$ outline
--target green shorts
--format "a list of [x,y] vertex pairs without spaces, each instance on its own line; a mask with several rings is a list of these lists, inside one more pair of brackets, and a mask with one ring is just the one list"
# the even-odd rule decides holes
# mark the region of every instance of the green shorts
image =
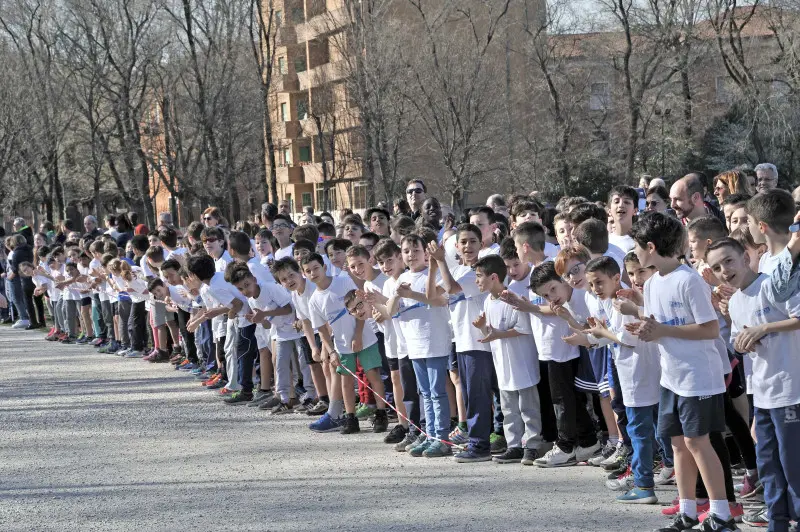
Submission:
[[[356,361],[360,362],[362,369],[366,372],[372,369],[378,368],[382,366],[382,362],[377,341],[376,343],[356,353],[344,354],[340,354],[340,363],[355,374],[357,370]],[[337,366],[336,370],[338,374],[345,375],[349,374],[342,368]]]

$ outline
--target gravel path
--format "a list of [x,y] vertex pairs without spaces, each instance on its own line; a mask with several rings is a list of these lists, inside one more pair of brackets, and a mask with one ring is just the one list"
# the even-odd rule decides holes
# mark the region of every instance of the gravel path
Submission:
[[[307,429],[308,416],[293,415],[274,417],[252,408],[227,406],[190,377],[172,370],[171,366],[96,354],[93,348],[55,344],[41,340],[42,335],[1,327],[0,340],[0,531],[66,530],[97,531],[257,530],[262,531],[346,530],[395,531],[435,530],[606,531],[648,530],[666,524],[657,507],[615,505],[598,469],[583,467],[544,470],[519,465],[457,464],[448,459],[418,459],[392,451],[379,436],[365,431],[358,435],[314,434]],[[677,493],[671,488],[657,492],[662,501],[670,501]]]

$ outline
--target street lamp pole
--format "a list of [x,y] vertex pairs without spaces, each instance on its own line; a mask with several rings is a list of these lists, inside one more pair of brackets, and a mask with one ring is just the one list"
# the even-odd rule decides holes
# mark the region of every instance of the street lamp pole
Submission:
[[665,138],[664,134],[665,120],[671,113],[671,108],[665,108],[657,107],[655,110],[655,115],[660,117],[661,122],[660,126],[661,128],[660,135],[661,133],[660,146],[660,155],[661,177],[663,178],[665,174]]

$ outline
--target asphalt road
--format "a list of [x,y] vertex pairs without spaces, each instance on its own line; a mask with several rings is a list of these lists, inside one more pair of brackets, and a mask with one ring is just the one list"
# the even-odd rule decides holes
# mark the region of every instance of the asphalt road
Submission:
[[[392,450],[362,422],[362,433],[356,435],[314,434],[307,429],[308,416],[295,414],[273,417],[254,408],[228,406],[194,379],[168,366],[98,354],[91,347],[65,346],[43,341],[40,333],[17,331],[0,327],[0,531],[76,530],[87,531],[267,530],[284,531],[327,530],[411,531],[420,530],[618,531],[649,530],[666,524],[658,506],[635,506],[615,504],[600,470],[586,466],[546,470],[518,465],[458,464],[449,459],[414,458]],[[665,503],[677,495],[673,486],[657,493]]]

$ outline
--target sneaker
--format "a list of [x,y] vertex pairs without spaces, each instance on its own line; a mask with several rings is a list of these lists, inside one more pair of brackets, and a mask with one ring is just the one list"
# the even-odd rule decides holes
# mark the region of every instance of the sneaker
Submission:
[[599,454],[589,459],[587,462],[588,465],[597,467],[602,462],[612,456],[617,452],[618,447],[616,444],[612,444],[609,439]]
[[630,457],[632,450],[628,447],[622,444],[612,456],[600,462],[600,467],[607,471],[612,471],[620,468],[620,466]]
[[74,345],[77,343],[77,339],[73,337],[68,336],[63,339],[59,340],[60,343],[64,345]]
[[320,399],[317,403],[306,411],[306,414],[310,416],[317,416],[322,415],[326,413],[329,407],[329,403]]
[[223,396],[229,396],[237,392],[239,390],[233,390],[224,385],[219,390],[218,395]]
[[169,354],[165,351],[159,350],[154,357],[149,360],[149,362],[154,363],[165,363],[169,361]]
[[307,413],[308,409],[314,406],[315,400],[310,398],[306,398],[301,404],[297,405],[294,409],[294,413]]
[[452,455],[452,450],[450,446],[440,441],[434,441],[422,452],[423,456],[427,458],[439,458]]
[[106,341],[104,338],[100,338],[98,337],[91,341],[90,344],[95,347],[97,347],[104,343]]
[[274,394],[271,398],[267,399],[258,406],[259,409],[264,410],[271,410],[276,407],[282,403],[280,396]]
[[221,374],[217,373],[212,375],[206,380],[201,383],[202,386],[210,386],[214,384],[220,380],[221,378]]
[[214,390],[223,389],[227,386],[228,382],[228,381],[220,377],[220,378],[216,380],[213,384],[208,385],[206,388],[209,390]]
[[[736,522],[741,522],[744,514],[743,504],[734,502],[729,502],[729,506],[731,517],[729,518]],[[698,519],[702,524],[709,516],[713,515],[709,510],[698,515]]]
[[521,461],[522,465],[530,466],[534,465],[535,460],[539,458],[539,454],[537,449],[524,448],[523,457]]
[[702,522],[701,530],[707,532],[736,532],[739,530],[733,517],[727,520],[720,519],[717,515],[709,513]]
[[341,428],[340,433],[344,435],[347,435],[360,432],[359,419],[353,414],[346,414],[344,418],[344,422]]
[[264,402],[273,396],[273,392],[271,390],[265,391],[258,389],[252,399],[247,406],[250,407],[257,407]]
[[98,353],[105,354],[110,354],[114,353],[118,350],[120,346],[119,345],[116,341],[111,342],[105,346],[98,349]]
[[504,453],[507,449],[507,443],[505,438],[502,434],[492,433],[490,436],[490,452],[492,455]]
[[135,350],[130,349],[124,356],[126,358],[142,358],[144,354],[143,351]]
[[271,409],[271,414],[276,415],[288,414],[293,412],[294,408],[291,404],[287,403],[282,403],[282,402]]
[[128,353],[132,351],[133,350],[129,347],[121,347],[119,350],[114,353],[117,356],[123,357]]
[[417,435],[408,430],[403,440],[394,445],[394,450],[398,452],[407,452],[407,448],[414,445],[417,439]]
[[253,397],[253,393],[246,393],[242,391],[237,391],[232,393],[224,399],[224,403],[231,405],[239,405],[250,402]]
[[315,432],[319,433],[338,432],[344,423],[344,418],[334,419],[326,412],[321,418],[309,425],[309,429]]
[[27,328],[30,324],[29,320],[19,320],[11,326],[14,329],[23,329]]
[[753,527],[767,527],[769,524],[768,511],[766,506],[756,509],[742,517],[742,521],[743,523]]
[[568,453],[562,450],[558,445],[554,445],[552,449],[545,454],[542,458],[539,458],[534,461],[535,466],[547,468],[569,466],[577,464],[574,451]]
[[621,475],[615,479],[607,480],[606,482],[606,486],[609,490],[614,491],[628,491],[632,489],[634,480],[632,472],[629,466],[626,471]]
[[384,438],[384,443],[389,444],[397,444],[405,440],[408,433],[408,429],[400,424],[396,424],[392,429]]
[[653,489],[641,488],[634,487],[625,493],[617,497],[616,501],[623,504],[654,504],[658,502],[658,500]]
[[355,414],[357,419],[361,420],[363,419],[367,419],[375,413],[376,409],[376,405],[360,404],[356,410]]
[[680,532],[686,530],[690,530],[699,524],[699,521],[690,517],[682,513],[678,513],[672,523],[669,527],[661,528],[658,529],[654,532]]
[[746,475],[744,476],[742,488],[739,492],[739,496],[743,499],[750,499],[763,492],[763,485],[758,477],[758,474],[752,476]]
[[94,341],[94,338],[89,336],[85,336],[76,341],[76,343],[80,345],[84,345],[89,344]]
[[[678,497],[672,501],[672,505],[661,510],[662,515],[669,516],[674,516],[680,514],[680,509]],[[710,503],[708,499],[702,499],[703,502],[697,501],[697,507],[698,515],[708,511],[710,508]]]
[[658,473],[654,477],[654,482],[656,486],[670,485],[675,483],[675,471],[674,467],[662,466]]
[[483,451],[477,451],[473,446],[468,446],[467,448],[459,452],[453,456],[453,460],[458,463],[472,463],[492,461],[493,457],[489,452]]
[[524,450],[520,447],[510,447],[502,454],[493,456],[492,459],[494,462],[502,464],[509,463],[520,463],[524,455]]
[[[423,435],[420,435],[415,444],[408,452],[412,457],[422,457],[424,452],[433,442]],[[420,443],[420,438],[425,438],[421,441]]]
[[170,363],[173,364],[179,364],[184,358],[182,354],[173,354],[170,358]]
[[461,446],[465,445],[469,443],[469,438],[466,432],[461,429],[461,428],[457,426],[454,430],[450,432],[448,436],[448,440],[453,444]]
[[373,433],[382,433],[387,431],[389,423],[387,412],[385,409],[377,409],[375,412],[375,417],[373,425]]
[[588,462],[588,460],[597,455],[602,451],[601,443],[597,442],[591,446],[587,447],[576,446],[575,450],[576,462]]

